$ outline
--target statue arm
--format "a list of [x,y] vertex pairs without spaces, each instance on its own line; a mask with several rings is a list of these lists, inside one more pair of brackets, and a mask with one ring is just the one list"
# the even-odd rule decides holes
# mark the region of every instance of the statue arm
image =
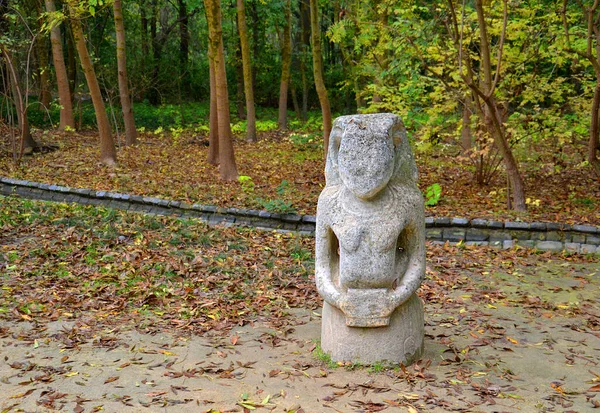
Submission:
[[317,290],[327,303],[338,308],[340,307],[342,296],[341,292],[337,289],[333,282],[330,263],[332,259],[337,259],[332,256],[331,246],[332,240],[332,232],[330,227],[323,224],[318,218],[316,228],[316,239],[315,244],[316,251],[315,274]]
[[414,220],[409,224],[408,231],[409,241],[407,246],[409,257],[407,269],[397,288],[392,293],[390,298],[394,309],[409,299],[418,289],[424,279],[426,266],[425,237],[425,232],[424,219],[420,219],[424,215],[417,214],[421,216]]

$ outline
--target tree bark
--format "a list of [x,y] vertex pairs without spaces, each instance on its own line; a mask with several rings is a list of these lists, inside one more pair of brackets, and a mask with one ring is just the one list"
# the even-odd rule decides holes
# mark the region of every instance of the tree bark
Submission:
[[146,0],[141,0],[140,5],[140,14],[141,36],[141,48],[142,52],[141,61],[141,68],[142,74],[146,72],[146,60],[149,53],[148,32],[148,21],[146,9]]
[[162,52],[162,46],[159,41],[158,36],[157,28],[158,0],[153,0],[150,24],[150,36],[152,48],[152,55],[153,59],[152,61],[151,82],[148,97],[149,102],[153,105],[158,105],[160,102],[160,97],[158,91],[158,83],[159,79],[160,63]]
[[254,97],[254,89],[250,51],[250,47],[249,43],[244,0],[237,0],[237,16],[242,58],[244,85],[244,91],[246,104],[247,128],[246,140],[249,142],[257,142],[256,127],[256,119]]
[[121,0],[114,0],[113,5],[113,9],[115,24],[117,53],[118,79],[120,99],[124,121],[125,132],[126,136],[125,145],[135,145],[137,138],[137,133],[134,120],[133,111],[128,84],[126,57],[126,52],[125,31],[123,19]]
[[597,176],[600,176],[600,161],[598,159],[596,154],[600,144],[599,140],[600,128],[600,73],[597,79],[597,83],[595,88],[591,113],[591,118],[590,133],[588,145],[588,161]]
[[278,126],[280,130],[287,130],[287,117],[288,95],[288,88],[290,77],[291,51],[291,0],[287,0],[285,8],[285,21],[283,37],[282,54],[282,69],[280,87],[279,105]]
[[469,151],[472,147],[472,132],[470,122],[471,124],[471,113],[472,109],[469,103],[470,99],[469,95],[465,95],[465,101],[463,104],[462,127],[461,130],[461,145],[463,153]]
[[[65,64],[62,43],[62,38],[59,25],[54,25],[51,30],[50,35],[52,50],[53,61],[55,70],[59,99],[59,103],[61,107],[60,112],[60,118],[59,129],[64,130],[67,128],[75,128],[71,95],[71,91],[69,85],[69,81]],[[45,6],[47,11],[51,13],[56,11],[54,0],[45,0]]]
[[[216,166],[219,165],[219,151],[218,128],[217,100],[216,91],[215,68],[213,59],[209,59],[209,71],[210,93],[210,103],[209,126],[209,138],[208,163]],[[211,43],[209,41],[209,56],[213,55]]]
[[20,147],[16,158],[18,159],[24,154],[31,154],[38,145],[33,139],[30,130],[27,115],[27,109],[23,97],[23,92],[20,87],[21,80],[18,71],[17,66],[14,61],[10,52],[2,45],[2,52],[5,59],[10,86],[15,104],[20,133]]
[[[474,85],[470,85],[474,92],[479,92],[482,96],[485,105],[484,116],[484,121],[490,134],[493,136],[495,144],[502,156],[512,192],[512,208],[516,210],[523,211],[527,210],[525,199],[524,183],[519,171],[518,164],[508,143],[497,103],[494,97],[495,85],[498,76],[494,79],[492,73],[491,54],[483,4],[483,0],[475,0],[475,6],[478,18],[479,28],[481,58],[483,67],[480,87],[478,88]],[[502,47],[502,40],[499,46]],[[506,9],[506,0],[504,0]],[[507,18],[505,14],[505,23]]]
[[43,13],[42,0],[36,1],[38,29],[40,33],[36,38],[36,53],[38,65],[39,77],[39,102],[41,105],[39,109],[45,112],[49,107],[52,100],[51,91],[49,71],[49,55],[47,45],[47,38],[45,33],[41,36],[42,22],[41,17]]
[[309,0],[300,0],[300,18],[301,26],[302,48],[300,59],[300,69],[302,84],[302,118],[305,122],[307,120],[309,85],[306,73],[306,69],[308,54],[308,50],[310,47],[311,27],[310,18],[310,9]]
[[311,23],[312,45],[313,69],[315,84],[321,107],[323,120],[324,155],[327,155],[330,134],[332,126],[332,119],[330,105],[324,81],[323,72],[323,63],[319,23],[318,0],[310,0],[310,17]]
[[70,100],[74,105],[75,101],[75,92],[77,81],[77,54],[76,47],[73,34],[69,24],[67,28],[65,25],[65,34],[67,42],[67,73],[69,85]]
[[237,167],[235,161],[230,123],[230,112],[225,63],[224,47],[223,42],[221,16],[220,0],[204,0],[205,7],[209,29],[209,41],[211,45],[209,58],[214,66],[214,80],[216,100],[216,107],[218,127],[217,129],[219,145],[219,166],[220,178],[225,181],[236,181],[238,177]]
[[81,24],[76,13],[73,2],[76,0],[70,0],[69,6],[71,26],[80,61],[88,86],[95,112],[98,128],[100,144],[100,161],[108,166],[112,166],[116,164],[116,152],[111,129],[100,89],[91,59],[86,46]]

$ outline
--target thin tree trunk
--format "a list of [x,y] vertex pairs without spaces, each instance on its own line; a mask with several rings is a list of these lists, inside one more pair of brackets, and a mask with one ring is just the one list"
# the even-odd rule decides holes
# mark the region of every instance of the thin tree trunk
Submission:
[[140,13],[141,35],[141,48],[142,52],[141,61],[141,72],[144,73],[146,72],[146,60],[149,53],[148,32],[148,21],[146,11],[146,0],[141,0],[140,5]]
[[300,69],[302,84],[302,120],[307,121],[309,85],[306,73],[307,53],[308,49],[310,46],[310,37],[311,33],[310,26],[310,11],[309,0],[300,0],[300,12],[301,34],[302,39],[301,46]]
[[236,95],[236,103],[237,117],[243,120],[247,119],[247,115],[245,109],[244,99],[245,99],[244,89],[244,85],[243,66],[240,47],[236,48],[236,88],[237,86]]
[[246,104],[247,120],[247,129],[246,140],[249,142],[256,142],[257,138],[256,131],[256,119],[254,97],[254,89],[250,51],[250,47],[248,37],[244,0],[237,0],[237,12],[238,26],[242,58],[244,85],[244,91]]
[[[53,61],[55,70],[59,99],[59,103],[61,107],[60,112],[60,118],[59,129],[63,130],[67,128],[75,128],[71,95],[71,91],[69,85],[69,81],[65,64],[62,43],[62,38],[59,26],[54,26],[51,30],[50,35],[52,50]],[[45,6],[47,11],[51,13],[56,11],[54,0],[45,0]]]
[[70,25],[67,26],[69,27],[65,26],[65,34],[67,42],[67,72],[70,96],[70,100],[74,105],[75,101],[75,92],[77,81],[77,53],[73,34]]
[[593,168],[596,175],[600,177],[600,161],[597,157],[596,154],[600,144],[599,142],[600,124],[600,74],[598,78],[594,93],[593,102],[591,113],[591,118],[590,133],[588,147],[588,162]]
[[40,110],[45,112],[49,107],[52,99],[51,92],[49,70],[49,55],[47,45],[47,39],[46,34],[42,35],[41,31],[43,24],[41,17],[43,13],[42,0],[36,1],[38,29],[40,32],[36,38],[36,53],[38,65],[39,77],[39,86],[40,92],[39,96]]
[[162,46],[159,42],[157,28],[158,0],[153,0],[152,5],[152,14],[150,22],[150,36],[151,40],[153,61],[151,75],[151,80],[150,89],[148,95],[149,102],[153,105],[158,105],[160,102],[160,97],[158,91],[158,84],[160,68],[160,63],[162,52]]
[[299,105],[296,88],[294,86],[291,82],[290,87],[292,97],[292,101],[294,109],[296,116],[297,120],[302,118],[302,114],[301,109]]
[[126,52],[125,31],[122,11],[121,0],[114,0],[113,6],[116,34],[118,77],[120,99],[124,121],[125,132],[126,136],[125,145],[134,145],[137,139],[137,135],[128,85],[126,58]]
[[190,39],[188,27],[189,21],[189,17],[185,0],[178,0],[179,29],[180,39],[179,52],[180,68],[182,71],[182,79],[187,71],[189,51],[189,41]]
[[22,154],[31,154],[38,145],[33,139],[30,130],[27,115],[27,110],[26,105],[23,99],[23,93],[20,87],[20,77],[18,71],[17,66],[13,60],[10,52],[4,47],[1,48],[4,55],[6,63],[10,86],[12,90],[13,98],[15,103],[20,133],[20,147],[17,159],[21,157]]
[[73,4],[69,3],[71,26],[81,64],[88,86],[95,112],[98,126],[100,145],[100,160],[105,164],[111,166],[116,165],[116,152],[114,143],[112,137],[112,133],[102,96],[93,65],[86,46],[81,23],[78,18]]
[[285,17],[285,21],[283,37],[282,58],[282,69],[280,87],[279,105],[278,126],[280,130],[287,130],[287,117],[288,95],[288,88],[290,77],[291,51],[291,0],[286,0]]
[[471,119],[471,105],[469,104],[470,98],[467,94],[465,97],[465,101],[463,105],[462,127],[461,130],[461,146],[464,153],[472,149],[472,142]]
[[208,24],[209,24],[209,41],[212,46],[210,49],[212,56],[208,56],[213,63],[214,67],[214,79],[216,99],[218,130],[219,152],[219,169],[221,179],[225,181],[236,181],[238,177],[237,167],[235,161],[230,123],[230,112],[226,73],[222,31],[220,0],[204,0]]
[[[218,128],[217,101],[216,89],[215,70],[214,61],[209,58],[209,71],[210,93],[210,103],[209,126],[209,138],[208,163],[215,165],[219,165],[219,151]],[[209,56],[213,55],[211,43],[209,41]]]
[[318,8],[318,0],[310,0],[310,12],[312,43],[313,68],[315,84],[321,107],[323,120],[323,127],[324,149],[325,157],[327,154],[330,134],[332,126],[332,119],[330,105],[324,81],[323,72],[323,63],[321,43]]
[[481,57],[483,65],[483,76],[481,80],[481,89],[478,91],[485,96],[484,103],[486,108],[484,112],[485,119],[485,123],[493,137],[496,146],[502,155],[512,191],[513,200],[512,207],[516,210],[523,211],[527,210],[525,199],[524,184],[516,160],[508,143],[497,103],[493,95],[495,81],[492,74],[491,54],[484,11],[483,0],[475,0],[475,7],[477,12],[479,27]]

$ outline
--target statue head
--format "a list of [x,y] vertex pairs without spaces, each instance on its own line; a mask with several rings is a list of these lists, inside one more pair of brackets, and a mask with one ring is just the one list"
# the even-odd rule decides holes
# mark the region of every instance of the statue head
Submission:
[[401,119],[397,115],[385,113],[381,114],[353,115],[340,117],[335,120],[330,137],[325,173],[327,186],[343,185],[359,198],[365,200],[369,200],[376,197],[378,193],[390,183],[401,183],[416,182],[417,176],[417,169]]

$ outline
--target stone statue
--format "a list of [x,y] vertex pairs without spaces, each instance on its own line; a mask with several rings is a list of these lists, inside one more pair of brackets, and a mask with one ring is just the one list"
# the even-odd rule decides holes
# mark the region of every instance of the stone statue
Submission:
[[382,362],[411,364],[420,357],[423,349],[424,323],[422,302],[415,294],[425,275],[425,231],[423,198],[416,184],[417,169],[402,121],[398,116],[391,114],[341,116],[335,120],[331,134],[325,171],[326,185],[318,200],[316,231],[316,284],[323,301],[321,348],[336,361],[349,361],[367,364]]

